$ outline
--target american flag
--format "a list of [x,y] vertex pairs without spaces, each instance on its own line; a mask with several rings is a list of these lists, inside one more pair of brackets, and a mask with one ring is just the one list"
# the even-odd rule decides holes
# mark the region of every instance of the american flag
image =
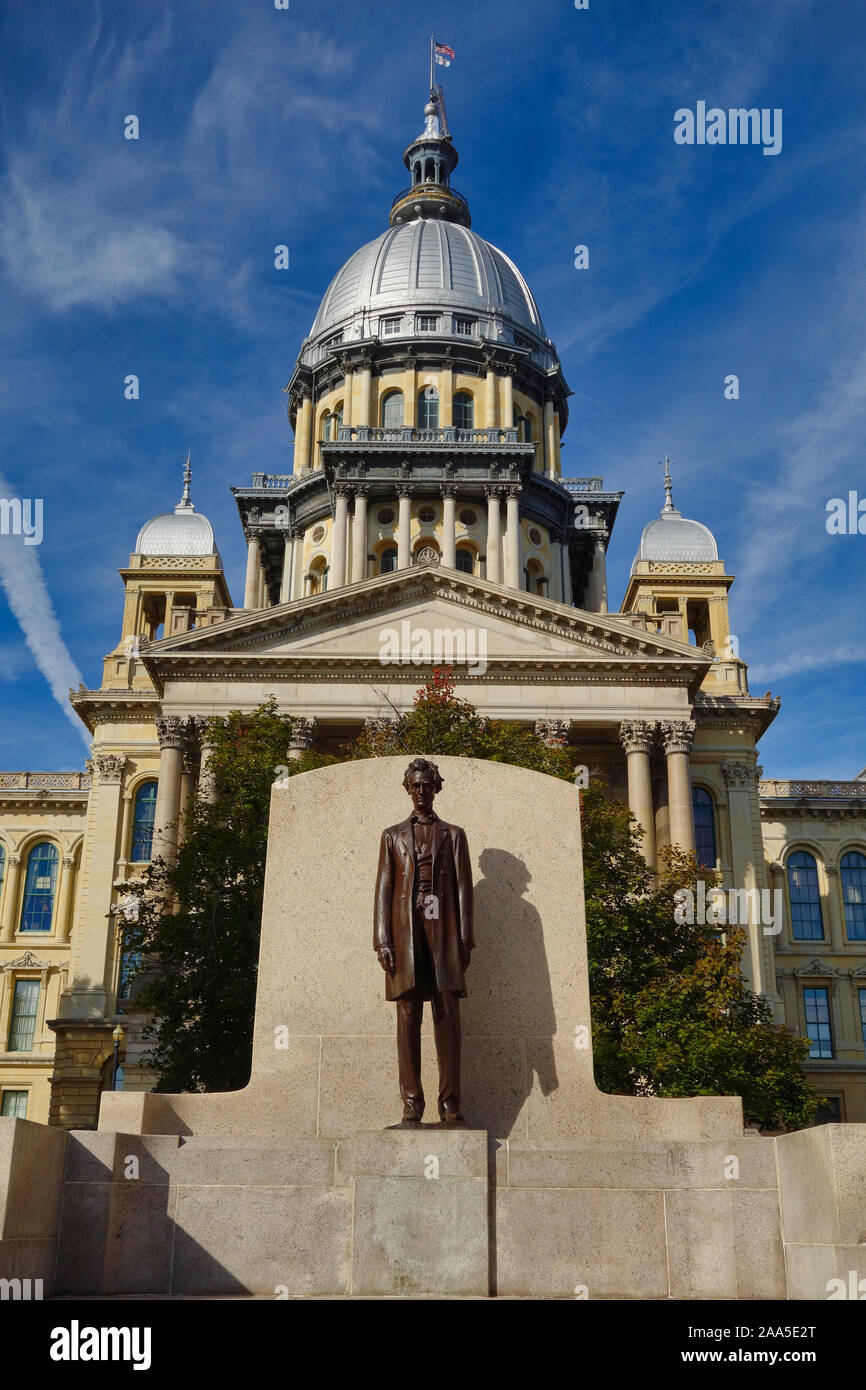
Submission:
[[450,66],[451,61],[455,59],[456,55],[454,50],[448,45],[434,41],[434,48],[435,62],[439,65],[446,66]]

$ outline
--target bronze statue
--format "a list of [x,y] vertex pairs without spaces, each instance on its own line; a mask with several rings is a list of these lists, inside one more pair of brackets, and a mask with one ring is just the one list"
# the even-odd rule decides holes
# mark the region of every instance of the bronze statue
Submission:
[[444,783],[435,764],[417,757],[407,769],[402,782],[415,808],[409,818],[382,833],[375,895],[373,944],[386,975],[385,998],[397,1004],[397,1045],[400,1092],[403,1104],[402,1127],[421,1123],[425,1102],[421,1079],[421,1026],[424,999],[431,1001],[439,1075],[438,1111],[442,1124],[461,1124],[459,997],[466,997],[465,974],[473,947],[472,922],[473,884],[466,832],[439,819],[433,811],[433,799]]

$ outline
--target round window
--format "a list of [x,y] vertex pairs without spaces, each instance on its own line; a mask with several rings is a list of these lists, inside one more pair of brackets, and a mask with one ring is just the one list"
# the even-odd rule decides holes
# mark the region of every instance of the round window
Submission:
[[429,524],[435,521],[437,513],[435,507],[426,503],[420,507],[418,513],[419,521],[425,524]]
[[540,531],[535,527],[529,528],[528,536],[531,543],[535,546],[540,546],[542,543],[542,536]]
[[462,509],[459,514],[459,519],[462,525],[469,527],[474,526],[477,522],[477,516],[475,512],[469,509]]
[[378,512],[377,517],[379,524],[384,525],[390,525],[395,520],[395,514],[392,508],[384,508]]
[[321,525],[317,525],[312,532],[312,540],[314,544],[319,544],[324,539],[326,532],[325,527]]

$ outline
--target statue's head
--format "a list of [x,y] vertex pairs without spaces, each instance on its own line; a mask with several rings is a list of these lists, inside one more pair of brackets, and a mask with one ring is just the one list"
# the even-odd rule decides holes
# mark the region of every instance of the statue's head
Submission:
[[423,815],[429,815],[432,810],[434,797],[442,787],[443,780],[435,763],[422,758],[416,758],[411,762],[404,775],[403,784],[411,798],[415,811]]

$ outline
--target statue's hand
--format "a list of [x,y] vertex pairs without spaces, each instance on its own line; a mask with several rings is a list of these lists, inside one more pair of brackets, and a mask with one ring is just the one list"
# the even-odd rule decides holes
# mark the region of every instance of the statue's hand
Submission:
[[389,975],[393,977],[395,973],[395,965],[393,949],[388,946],[383,946],[378,948],[377,953],[380,965]]

